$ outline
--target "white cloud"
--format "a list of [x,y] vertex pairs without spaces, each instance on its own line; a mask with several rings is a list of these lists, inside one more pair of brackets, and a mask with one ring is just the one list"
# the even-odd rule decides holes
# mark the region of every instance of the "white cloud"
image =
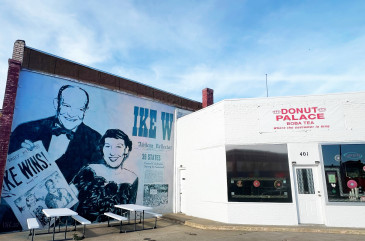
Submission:
[[[365,33],[361,19],[354,14],[342,21],[331,19],[341,12],[341,8],[333,9],[331,13],[322,14],[320,9],[328,9],[328,4],[309,5],[305,2],[299,5],[287,3],[268,5],[263,8],[256,2],[247,1],[222,4],[218,1],[186,1],[182,2],[148,1],[75,1],[1,1],[0,6],[0,21],[3,33],[0,37],[0,76],[6,80],[7,59],[11,57],[13,42],[17,39],[24,39],[29,46],[87,65],[196,100],[201,100],[201,89],[208,87],[215,89],[215,99],[266,96],[265,81],[265,74],[269,74],[269,96],[323,93],[364,90],[363,83],[365,65],[363,44],[365,40]],[[0,83],[0,96],[2,91],[5,81]],[[354,13],[346,6],[344,12]]]

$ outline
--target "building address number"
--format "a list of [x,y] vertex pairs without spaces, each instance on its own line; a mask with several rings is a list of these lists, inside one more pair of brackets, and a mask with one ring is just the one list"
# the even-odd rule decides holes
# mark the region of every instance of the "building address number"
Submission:
[[309,152],[300,152],[300,156],[309,156]]

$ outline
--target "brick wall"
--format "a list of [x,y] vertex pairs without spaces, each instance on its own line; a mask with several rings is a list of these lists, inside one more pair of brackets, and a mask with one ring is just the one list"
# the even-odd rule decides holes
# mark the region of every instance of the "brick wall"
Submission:
[[[16,95],[18,83],[19,75],[21,67],[21,62],[13,59],[9,59],[9,63],[8,74],[3,105],[2,114],[0,118],[0,131],[1,129],[0,136],[0,187],[2,187],[3,180],[6,163],[8,148],[9,140],[10,136],[15,104]],[[0,196],[1,194],[1,188],[0,190]]]
[[25,45],[25,41],[23,40],[17,40],[14,44],[13,50],[12,59],[15,60],[22,62],[23,62],[23,56]]
[[213,89],[207,88],[206,88],[202,90],[202,108],[204,108],[213,104],[214,103],[213,94]]

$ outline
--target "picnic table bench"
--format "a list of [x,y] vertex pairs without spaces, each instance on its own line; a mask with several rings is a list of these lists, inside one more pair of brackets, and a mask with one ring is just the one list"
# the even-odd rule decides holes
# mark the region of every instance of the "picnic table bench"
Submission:
[[122,223],[123,221],[127,221],[128,219],[126,217],[112,213],[113,212],[107,212],[103,214],[106,216],[108,216],[108,227],[110,227],[110,218],[112,218],[116,220],[120,221],[120,232],[122,232]]
[[81,237],[85,237],[85,229],[86,225],[91,224],[91,222],[83,217],[78,215],[73,215],[72,217],[75,221],[75,231],[76,229],[76,221],[83,225],[83,236]]
[[28,218],[27,221],[28,228],[30,231],[30,235],[32,235],[32,241],[33,241],[35,232],[35,229],[39,229],[40,228],[40,224],[38,222],[36,218]]
[[152,215],[155,219],[155,222],[154,229],[157,228],[157,218],[163,217],[162,216],[162,214],[152,212],[148,211],[143,212],[146,214]]

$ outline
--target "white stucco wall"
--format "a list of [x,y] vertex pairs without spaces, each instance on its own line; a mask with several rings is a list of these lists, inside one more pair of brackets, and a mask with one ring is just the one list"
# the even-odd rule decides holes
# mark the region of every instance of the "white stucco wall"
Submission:
[[[280,225],[298,225],[298,220],[296,199],[294,188],[292,162],[296,162],[299,165],[313,165],[316,161],[320,163],[320,191],[324,194],[321,198],[324,224],[328,226],[357,227],[365,227],[365,220],[353,218],[354,213],[364,215],[365,209],[365,203],[348,204],[338,203],[327,203],[320,144],[329,143],[365,143],[365,93],[351,93],[349,94],[338,94],[311,96],[247,99],[225,100],[181,118],[177,120],[176,149],[176,166],[183,166],[186,170],[187,179],[186,183],[187,205],[186,214],[228,223],[247,224]],[[227,201],[227,180],[225,152],[225,145],[279,144],[284,143],[288,145],[288,154],[292,189],[293,203],[240,203]],[[289,105],[306,106],[337,106],[340,118],[336,120],[330,120],[336,128],[327,129],[289,130],[273,132],[265,132],[260,124],[260,108],[279,109]],[[309,152],[309,156],[300,156],[299,152]]]
[[[191,114],[199,114],[194,118],[187,118],[183,117],[177,120],[177,135],[178,137],[176,147],[176,166],[186,168],[186,194],[187,208],[186,213],[195,216],[208,218],[214,220],[219,220],[226,215],[226,204],[227,200],[226,193],[226,166],[225,161],[224,136],[224,125],[223,104],[218,104],[210,111],[201,115],[198,113]],[[180,122],[183,125],[182,132],[178,130]]]

